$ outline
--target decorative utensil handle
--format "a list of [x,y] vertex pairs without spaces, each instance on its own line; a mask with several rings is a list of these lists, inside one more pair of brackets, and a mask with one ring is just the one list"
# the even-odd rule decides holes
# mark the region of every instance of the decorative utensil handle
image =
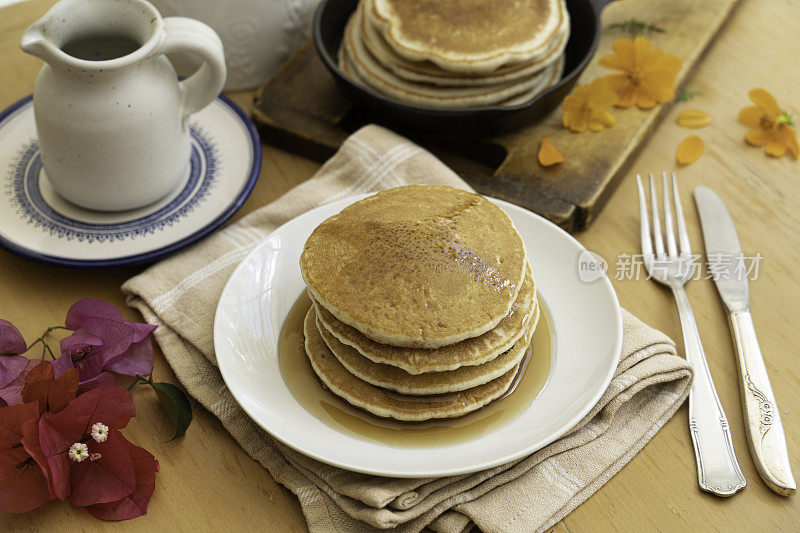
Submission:
[[186,52],[194,54],[202,58],[204,62],[196,72],[179,83],[183,102],[182,116],[184,121],[192,114],[202,109],[214,100],[223,88],[226,78],[226,67],[222,43],[219,37],[211,27],[197,20],[183,17],[164,17],[164,39],[154,53],[167,54],[175,52]]
[[790,466],[782,423],[757,339],[750,311],[737,311],[729,314],[729,318],[734,345],[737,353],[737,359],[740,376],[740,388],[750,450],[756,466],[763,480],[773,491],[786,496],[794,494],[796,490],[796,484]]
[[703,490],[721,496],[731,496],[746,486],[746,481],[739,467],[732,443],[728,422],[716,392],[708,366],[697,327],[687,295],[682,287],[672,287],[675,297],[681,322],[687,359],[694,370],[694,377],[689,398],[689,425],[697,462],[699,487]]

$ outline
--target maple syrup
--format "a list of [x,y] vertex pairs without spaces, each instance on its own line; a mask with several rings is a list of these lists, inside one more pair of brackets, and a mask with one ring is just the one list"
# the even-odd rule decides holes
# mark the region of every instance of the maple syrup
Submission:
[[328,390],[317,377],[308,361],[304,347],[303,320],[312,303],[304,290],[291,309],[282,327],[278,342],[280,370],[285,383],[295,398],[310,414],[336,430],[360,439],[393,446],[412,447],[440,446],[474,439],[499,428],[515,419],[537,398],[547,383],[553,358],[552,326],[549,311],[539,296],[540,316],[531,344],[508,391],[489,405],[461,417],[420,422],[405,422],[377,417],[352,406]]

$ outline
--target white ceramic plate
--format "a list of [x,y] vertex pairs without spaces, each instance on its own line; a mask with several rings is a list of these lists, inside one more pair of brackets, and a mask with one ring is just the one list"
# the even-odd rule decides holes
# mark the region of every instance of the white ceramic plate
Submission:
[[224,380],[238,402],[254,421],[283,443],[320,461],[353,471],[393,477],[421,477],[450,475],[482,470],[525,456],[559,438],[587,413],[606,389],[618,363],[622,338],[621,314],[616,294],[605,274],[592,282],[582,282],[578,274],[578,262],[584,247],[568,234],[542,217],[508,203],[491,199],[509,214],[526,243],[538,289],[552,316],[554,357],[548,382],[541,394],[518,418],[497,429],[472,440],[433,447],[392,447],[341,433],[311,415],[296,400],[284,382],[279,367],[277,344],[283,321],[305,287],[299,269],[299,257],[308,236],[324,220],[364,195],[321,206],[284,224],[246,258],[233,273],[224,290],[217,309],[214,333],[216,355]]

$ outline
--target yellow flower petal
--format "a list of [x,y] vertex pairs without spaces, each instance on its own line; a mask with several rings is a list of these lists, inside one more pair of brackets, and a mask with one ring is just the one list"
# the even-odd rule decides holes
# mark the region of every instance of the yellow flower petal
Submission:
[[800,157],[800,145],[798,142],[797,134],[793,127],[786,125],[781,125],[779,128],[779,132],[784,139],[787,145],[790,152],[796,161]]
[[783,157],[786,153],[787,149],[787,145],[784,139],[777,136],[775,136],[767,145],[765,149],[766,154],[770,156],[778,158]]
[[672,54],[665,54],[664,57],[660,63],[660,67],[672,72],[673,76],[677,75],[682,67],[682,63],[681,59],[677,56]]
[[689,136],[682,141],[679,145],[676,154],[677,161],[681,166],[688,165],[698,160],[701,156],[704,150],[704,145],[699,136]]
[[618,91],[619,100],[615,105],[618,107],[627,108],[633,106],[636,102],[637,92],[637,88],[631,85],[626,87],[625,87],[620,91]]
[[634,62],[636,58],[634,41],[629,38],[616,39],[612,44],[612,51],[628,64]]
[[688,109],[683,111],[678,115],[677,120],[678,125],[689,128],[700,128],[709,125],[714,119],[707,113],[701,110],[695,109]]
[[674,97],[675,74],[667,70],[658,68],[647,72],[645,77],[642,82],[641,88],[646,91],[659,103],[665,103],[669,101]]
[[754,146],[760,147],[765,145],[769,143],[773,138],[773,134],[772,130],[754,129],[749,131],[745,135],[745,140],[750,144]]
[[593,115],[592,119],[608,127],[615,125],[615,119],[613,115],[608,111],[604,109],[597,109]]
[[748,93],[749,97],[757,106],[770,113],[776,116],[780,114],[780,109],[776,100],[769,92],[762,88],[755,88]]
[[546,136],[542,139],[538,154],[538,159],[541,165],[547,167],[564,162],[564,157],[549,140]]
[[566,112],[573,111],[577,111],[582,105],[580,101],[576,98],[574,94],[569,94],[563,99],[561,107]]
[[760,109],[756,106],[748,106],[740,110],[738,117],[739,122],[744,125],[751,128],[760,128],[760,120],[762,115]]
[[611,87],[607,77],[600,77],[593,81],[590,86],[593,102],[600,107],[608,107],[616,103],[620,99],[616,93]]
[[656,106],[656,100],[645,90],[640,89],[636,95],[636,105],[641,109],[650,109]]
[[648,60],[651,52],[652,46],[649,40],[641,36],[637,36],[633,43],[636,63],[641,65],[643,63]]
[[624,59],[618,55],[612,54],[607,54],[600,57],[598,64],[603,67],[614,70],[624,70],[629,63]]
[[579,133],[584,132],[587,128],[587,122],[584,115],[581,112],[571,118],[569,125],[569,129],[574,132]]

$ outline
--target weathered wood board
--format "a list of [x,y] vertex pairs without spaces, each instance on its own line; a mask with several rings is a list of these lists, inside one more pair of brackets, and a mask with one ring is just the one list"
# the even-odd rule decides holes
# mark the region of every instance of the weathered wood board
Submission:
[[[413,139],[434,152],[478,191],[522,206],[540,214],[572,232],[586,227],[602,208],[626,169],[627,164],[665,111],[667,106],[657,106],[654,110],[615,109],[616,125],[599,133],[572,133],[561,127],[561,109],[556,109],[538,122],[509,134],[472,141],[438,142],[417,138]],[[319,160],[329,157],[352,131],[371,121],[341,93],[309,41],[279,69],[257,93],[252,111],[265,141]],[[646,35],[654,45],[680,57],[684,64],[678,76],[678,87],[699,61],[706,48],[731,13],[738,0],[626,0],[611,3],[602,14],[603,27],[597,55],[578,81],[580,85],[609,72],[597,65],[597,57],[610,52],[612,41],[627,35],[611,25],[633,18],[656,24],[666,32]],[[538,164],[536,156],[540,142],[546,135],[565,156],[565,163],[546,169]]]

